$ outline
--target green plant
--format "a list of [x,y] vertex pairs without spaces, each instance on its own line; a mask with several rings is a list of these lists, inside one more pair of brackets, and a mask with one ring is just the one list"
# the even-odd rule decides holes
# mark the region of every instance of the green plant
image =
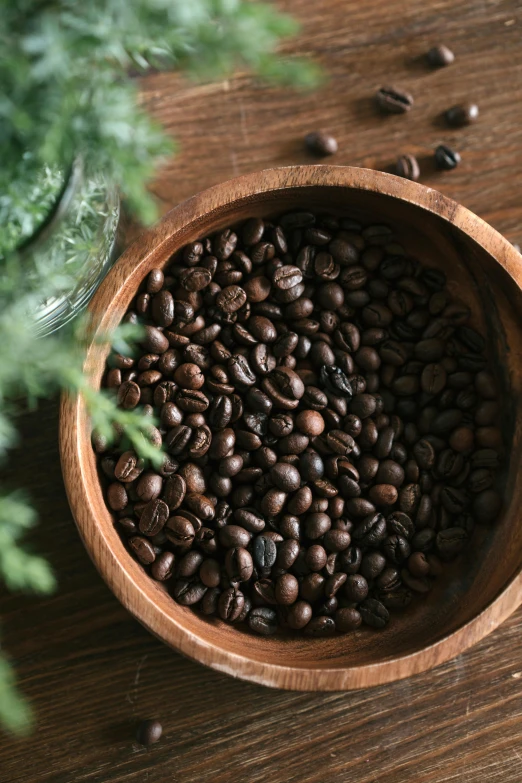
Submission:
[[[110,396],[90,390],[83,377],[78,342],[86,325],[83,320],[46,339],[35,340],[34,314],[43,300],[72,289],[89,247],[88,225],[84,244],[70,252],[65,245],[51,254],[34,253],[21,258],[15,248],[23,237],[32,232],[44,215],[73,159],[80,154],[88,179],[102,172],[122,190],[138,217],[147,222],[155,216],[155,205],[145,186],[162,157],[174,148],[162,130],[137,104],[137,83],[128,77],[129,69],[175,68],[197,78],[217,77],[239,66],[248,67],[264,77],[287,80],[306,86],[315,82],[316,70],[305,63],[280,61],[274,54],[280,38],[296,33],[296,24],[269,5],[241,0],[27,0],[0,0],[0,145],[3,152],[0,179],[0,458],[17,442],[13,419],[18,410],[14,401],[23,398],[32,404],[60,388],[84,392],[95,428],[103,437],[110,438],[115,424],[125,427],[127,437],[144,458],[159,458],[147,439],[147,421],[137,414],[119,411]],[[50,592],[56,583],[47,563],[21,546],[24,533],[36,523],[36,516],[25,496],[6,492],[0,495],[0,576],[9,589]],[[5,658],[0,658],[0,723],[15,732],[30,728],[30,709],[16,690],[13,673]],[[139,339],[139,333],[127,326],[110,336],[119,351],[133,350],[128,340]]]

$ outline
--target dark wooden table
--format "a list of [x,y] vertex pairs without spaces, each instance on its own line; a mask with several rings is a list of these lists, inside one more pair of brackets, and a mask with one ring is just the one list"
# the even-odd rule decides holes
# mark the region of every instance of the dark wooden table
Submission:
[[[23,449],[14,454],[6,476],[12,485],[29,487],[42,516],[33,544],[51,559],[59,580],[59,593],[45,601],[6,596],[1,599],[2,641],[18,668],[20,684],[35,706],[39,725],[30,740],[3,739],[0,749],[1,783],[157,783],[300,782],[309,783],[443,783],[513,782],[522,780],[522,610],[472,651],[436,670],[392,685],[350,693],[314,694],[277,692],[222,676],[176,655],[150,636],[123,609],[101,581],[79,541],[63,491],[57,447],[57,406],[49,403],[23,423]],[[514,241],[522,241],[520,185],[522,170],[522,6],[514,0],[485,0],[463,3],[446,0],[349,0],[289,0],[284,6],[303,21],[303,33],[287,50],[311,55],[323,64],[331,80],[320,90],[306,95],[259,85],[244,75],[215,85],[188,86],[169,74],[153,75],[143,82],[143,101],[179,140],[180,153],[160,174],[154,188],[164,210],[202,188],[238,174],[275,165],[310,162],[301,142],[305,132],[324,126],[340,140],[336,163],[387,169],[399,153],[412,152],[422,158],[423,181],[468,206]],[[415,95],[415,107],[409,115],[382,119],[375,112],[371,96],[380,85],[401,84]],[[445,128],[440,115],[449,105],[470,98],[480,105],[478,124],[458,132]],[[162,719],[165,733],[161,743],[146,751],[133,741],[134,723],[145,715]],[[452,173],[436,173],[430,159],[433,148],[444,140],[462,153],[462,165]],[[429,70],[421,57],[432,44],[445,42],[456,52],[456,63],[443,70]]]

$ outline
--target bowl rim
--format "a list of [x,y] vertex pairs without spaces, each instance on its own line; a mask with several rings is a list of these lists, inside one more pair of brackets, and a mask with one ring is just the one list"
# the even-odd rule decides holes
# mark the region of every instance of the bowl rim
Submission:
[[[82,454],[90,439],[86,432],[86,411],[81,395],[75,397],[64,393],[61,399],[59,442],[63,476],[70,507],[83,543],[99,572],[119,601],[150,631],[167,644],[192,659],[233,676],[269,686],[295,690],[321,691],[346,690],[386,683],[416,674],[438,665],[463,652],[501,624],[522,603],[522,571],[518,572],[497,596],[478,615],[428,646],[411,653],[390,657],[376,663],[342,667],[315,667],[265,663],[249,656],[247,647],[239,654],[207,641],[190,631],[159,607],[153,596],[114,554],[90,508],[93,489],[85,479]],[[517,250],[491,226],[466,208],[432,188],[389,174],[368,169],[325,165],[309,165],[272,168],[240,176],[208,188],[170,210],[155,226],[141,234],[125,251],[102,282],[89,307],[90,313],[96,313],[109,293],[113,301],[125,287],[129,275],[139,273],[140,267],[181,229],[218,208],[271,191],[321,186],[374,192],[406,202],[430,213],[463,232],[494,258],[518,287],[522,289],[522,260]],[[84,369],[88,379],[93,367],[94,355],[101,350],[100,339],[110,324],[110,313],[106,308],[95,324],[85,356]],[[143,581],[153,582],[143,571]]]

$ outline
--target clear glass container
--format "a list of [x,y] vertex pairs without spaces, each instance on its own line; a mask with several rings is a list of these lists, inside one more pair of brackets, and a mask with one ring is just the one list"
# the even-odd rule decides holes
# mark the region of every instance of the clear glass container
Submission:
[[[57,295],[42,301],[35,314],[35,333],[39,336],[51,334],[70,321],[85,308],[114,259],[118,224],[120,215],[120,201],[117,191],[103,176],[89,177],[84,176],[81,160],[77,159],[66,174],[47,168],[42,169],[32,186],[17,203],[12,197],[2,217],[11,219],[13,228],[6,240],[22,239],[15,246],[21,263],[30,256],[30,268],[48,268],[50,260],[58,261],[61,269],[74,272],[76,284]],[[8,251],[13,248],[7,247],[0,250]]]

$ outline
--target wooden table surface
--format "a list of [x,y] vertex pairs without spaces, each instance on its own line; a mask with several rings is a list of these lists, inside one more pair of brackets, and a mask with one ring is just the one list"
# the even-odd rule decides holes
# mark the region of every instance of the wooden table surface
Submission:
[[[22,687],[35,706],[39,725],[30,740],[3,739],[0,748],[1,783],[208,783],[280,783],[418,783],[519,782],[522,778],[522,610],[470,652],[434,671],[395,684],[350,693],[314,694],[277,692],[220,675],[180,657],[155,640],[124,611],[96,573],[77,536],[62,486],[57,445],[57,405],[51,402],[23,421],[23,448],[14,454],[7,470],[10,485],[29,487],[42,517],[32,544],[51,559],[59,580],[59,592],[47,601],[5,596],[1,599],[2,643],[15,661]],[[310,55],[322,63],[330,79],[322,89],[305,95],[261,85],[244,76],[209,86],[186,85],[170,74],[153,74],[143,82],[143,101],[179,141],[180,153],[163,171],[154,186],[164,211],[200,189],[233,176],[265,167],[311,161],[301,145],[304,133],[319,128],[330,129],[340,141],[335,163],[385,169],[399,153],[412,152],[421,157],[422,181],[465,204],[517,243],[522,241],[520,182],[522,171],[522,5],[512,0],[485,0],[457,3],[452,0],[288,0],[284,7],[302,20],[302,35],[285,50]],[[409,115],[381,118],[375,111],[371,96],[379,86],[392,83],[412,91],[416,104]],[[440,118],[444,109],[467,98],[480,105],[480,120],[469,129],[448,130]],[[147,751],[132,740],[137,719],[159,717],[165,732],[160,743]],[[435,173],[430,156],[435,146],[445,141],[462,153],[462,164],[455,172]],[[421,57],[431,45],[443,42],[456,52],[456,62],[447,69],[428,69]]]

